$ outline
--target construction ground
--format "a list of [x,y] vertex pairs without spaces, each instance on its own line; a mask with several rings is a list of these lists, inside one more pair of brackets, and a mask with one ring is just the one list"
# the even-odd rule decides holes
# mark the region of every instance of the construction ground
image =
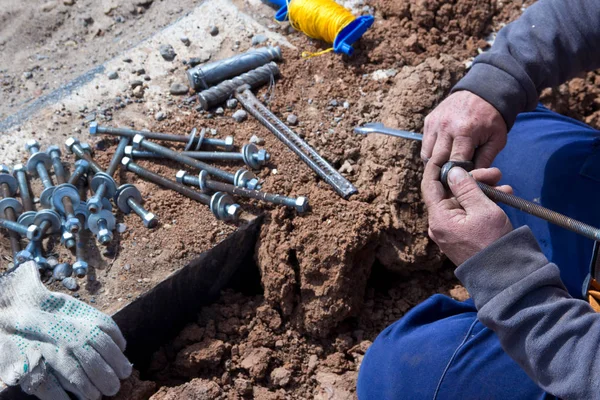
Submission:
[[[119,232],[111,246],[89,245],[90,277],[78,280],[79,290],[69,291],[58,282],[49,283],[49,289],[67,292],[115,317],[129,340],[135,371],[115,399],[352,399],[362,357],[379,332],[429,296],[439,292],[462,300],[468,296],[435,244],[427,237],[426,212],[420,198],[421,163],[418,142],[382,136],[356,136],[352,128],[367,122],[381,122],[391,127],[420,132],[426,115],[440,102],[466,71],[474,57],[489,46],[491,35],[520,14],[528,4],[518,0],[350,0],[344,4],[356,14],[375,15],[375,24],[356,45],[352,58],[331,53],[307,59],[300,54],[328,47],[273,19],[274,9],[258,0],[50,0],[0,0],[0,162],[11,166],[28,158],[25,142],[35,137],[44,147],[54,144],[62,147],[70,135],[93,146],[96,160],[106,167],[119,140],[108,136],[89,136],[89,123],[187,135],[193,127],[206,128],[213,139],[232,135],[239,146],[252,140],[271,153],[271,161],[257,173],[265,191],[309,198],[311,210],[301,215],[293,210],[254,201],[239,201],[245,213],[244,222],[233,224],[216,220],[206,206],[120,170],[117,181],[134,183],[141,191],[147,207],[161,220],[157,228],[148,231],[135,215],[118,216]],[[264,44],[282,47],[281,77],[270,91],[269,109],[285,121],[359,189],[357,194],[345,201],[253,117],[238,123],[231,117],[239,108],[202,111],[192,94],[171,95],[173,83],[187,84],[186,72],[193,57],[198,62],[215,61]],[[591,73],[545,93],[542,100],[556,110],[600,128],[599,74]],[[153,171],[172,178],[181,167],[172,161],[139,161]],[[168,319],[170,304],[183,301],[192,313],[175,322]],[[13,261],[7,237],[0,236],[1,268],[8,268]],[[72,255],[58,244],[47,249],[57,258],[72,262]],[[158,48],[171,44],[177,56],[171,61],[164,60]],[[235,171],[240,165],[221,163],[221,167]],[[64,151],[65,166],[75,161]],[[35,194],[41,190],[40,182],[32,181]],[[268,88],[256,92],[261,98]]]

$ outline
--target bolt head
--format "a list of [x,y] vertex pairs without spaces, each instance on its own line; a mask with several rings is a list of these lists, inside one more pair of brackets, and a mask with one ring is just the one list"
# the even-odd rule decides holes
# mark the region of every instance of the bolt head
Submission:
[[39,240],[41,237],[41,232],[38,226],[34,225],[30,225],[27,229],[27,233],[26,235],[27,239],[32,240]]
[[0,174],[9,174],[10,172],[10,170],[8,166],[3,164],[1,165],[0,166]]
[[234,139],[232,136],[228,136],[224,139],[225,143],[225,149],[229,150],[233,149],[234,145]]
[[77,144],[80,144],[79,140],[73,137],[69,137],[65,142],[65,147],[68,151],[69,153],[73,153],[72,147]]
[[156,216],[152,213],[147,213],[144,217],[143,222],[145,227],[149,229],[155,228],[158,224],[158,220]]
[[187,174],[187,172],[183,170],[179,170],[176,175],[176,181],[181,184],[183,184],[184,178]]
[[90,123],[89,128],[89,132],[91,135],[95,135],[97,132],[98,123],[95,121],[94,121]]
[[13,175],[15,175],[18,173],[22,172],[26,172],[27,171],[25,165],[21,164],[17,164],[13,166]]
[[25,147],[28,152],[29,152],[33,149],[31,148],[39,148],[39,143],[34,139],[32,139],[27,141]]
[[106,245],[112,241],[113,237],[113,235],[111,231],[107,229],[101,229],[98,233],[97,238],[98,236],[98,240],[102,245]]
[[132,161],[131,158],[127,157],[123,157],[122,161],[121,159],[121,164],[124,166],[126,166]]
[[54,152],[55,153],[57,152],[59,157],[62,156],[62,153],[59,146],[54,145],[47,147],[46,153],[52,157]]
[[226,207],[226,221],[237,221],[242,211],[242,209],[240,205],[236,204],[231,204]]
[[295,206],[296,210],[300,213],[306,212],[308,210],[309,204],[308,200],[305,196],[300,196],[296,198]]
[[132,141],[133,145],[132,145],[134,149],[140,149],[141,147],[141,143],[143,142],[144,138],[144,136],[137,134],[136,134],[133,139]]
[[72,269],[77,277],[82,278],[86,276],[89,265],[87,262],[83,261],[76,261],[73,265]]
[[66,230],[72,233],[76,233],[80,231],[81,229],[81,223],[79,219],[75,217],[70,217],[72,218],[69,218],[65,221],[64,226]]
[[131,146],[126,146],[124,152],[125,155],[129,157],[131,157],[133,152],[133,147]]
[[103,205],[102,198],[99,198],[95,196],[87,200],[87,207],[88,211],[94,214],[98,213],[99,211],[103,209]]

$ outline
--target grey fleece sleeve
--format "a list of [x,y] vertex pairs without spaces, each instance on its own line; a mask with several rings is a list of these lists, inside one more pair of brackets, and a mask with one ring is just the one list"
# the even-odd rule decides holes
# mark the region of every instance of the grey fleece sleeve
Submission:
[[518,113],[532,110],[536,107],[540,93],[544,88],[556,86],[584,71],[589,71],[600,67],[600,0],[540,0],[526,10],[520,18],[501,29],[490,51],[482,54],[476,58],[471,69],[463,79],[454,87],[452,91],[466,90],[476,94],[492,104],[501,114],[510,130]]
[[561,281],[558,268],[544,257],[529,227],[522,227],[505,236],[461,265],[456,271],[456,275],[463,283],[473,298],[478,311],[478,319],[497,334],[503,348],[541,388],[554,395],[564,399],[600,399],[600,314],[595,313],[585,301],[575,299],[570,296]]

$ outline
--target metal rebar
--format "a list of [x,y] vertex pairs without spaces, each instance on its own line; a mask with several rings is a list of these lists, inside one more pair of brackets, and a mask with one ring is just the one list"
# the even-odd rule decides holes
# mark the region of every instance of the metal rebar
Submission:
[[158,185],[175,191],[187,197],[206,205],[210,205],[210,197],[207,195],[193,190],[185,186],[160,175],[150,171],[136,164],[126,157],[122,159],[122,164],[126,170],[130,171],[143,178]]
[[359,191],[318,153],[292,130],[280,120],[266,107],[259,101],[248,88],[242,92],[236,91],[235,96],[248,112],[258,120],[299,157],[316,173],[326,182],[332,186],[337,193],[345,199]]
[[95,162],[91,155],[86,152],[81,146],[79,143],[75,143],[77,144],[73,144],[71,148],[73,152],[77,157],[86,161],[89,163],[89,168],[95,173],[104,172],[100,165]]
[[229,182],[234,183],[234,174],[233,174],[210,165],[186,156],[178,152],[144,139],[144,140],[139,141],[139,145],[144,149],[163,156],[170,159],[197,169],[206,171],[210,174],[223,180]]
[[273,61],[282,59],[281,48],[271,46],[261,48],[249,50],[249,51],[229,58],[197,66],[188,70],[187,74],[191,87],[197,91],[206,89],[225,80],[239,75],[243,73],[254,69]]
[[198,94],[199,103],[205,111],[215,106],[224,102],[233,95],[240,86],[244,85],[248,85],[252,88],[260,87],[273,81],[275,77],[279,75],[280,71],[275,61],[226,81],[224,81],[217,85]]
[[121,161],[124,156],[125,146],[126,148],[128,144],[130,139],[129,137],[121,137],[112,159],[106,171],[107,175],[112,177],[116,171],[119,167]]

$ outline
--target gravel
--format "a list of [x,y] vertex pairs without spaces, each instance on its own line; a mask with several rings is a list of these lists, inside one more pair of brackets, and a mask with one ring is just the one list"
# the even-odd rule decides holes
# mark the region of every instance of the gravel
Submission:
[[160,111],[155,114],[155,119],[158,121],[162,121],[166,119],[167,117],[166,113],[162,111]]
[[172,61],[175,59],[176,55],[174,48],[170,45],[168,44],[162,44],[159,49],[160,53],[164,60],[168,61]]
[[110,72],[107,76],[109,78],[107,79],[113,80],[117,79],[119,76],[117,72],[115,71]]
[[221,107],[220,107],[216,109],[215,113],[216,115],[220,115],[220,116],[224,115],[224,109]]
[[237,110],[232,116],[233,119],[237,122],[242,122],[246,120],[248,116],[247,112],[243,110]]
[[173,95],[183,95],[188,94],[189,90],[188,86],[182,83],[173,83],[170,88],[170,93]]
[[186,46],[190,46],[191,42],[189,38],[185,36],[181,36],[183,37],[180,37],[181,42]]
[[254,135],[250,138],[249,142],[260,146],[265,144],[265,140],[264,139],[259,137],[255,135]]
[[66,279],[65,277],[62,281],[63,286],[69,290],[74,291],[78,290],[79,288],[78,282],[77,282],[75,278],[71,277],[67,277]]
[[219,33],[219,28],[216,26],[211,26],[209,29],[209,34],[214,37],[215,35],[216,37]]
[[53,270],[53,278],[61,281],[71,276],[73,271],[72,270],[72,266],[67,263],[61,263],[56,266]]
[[265,43],[268,39],[266,35],[262,34],[257,34],[259,35],[255,35],[252,39],[252,45],[254,46],[259,45]]
[[297,116],[293,114],[289,114],[287,118],[287,123],[290,125],[294,126],[298,124],[298,118]]
[[234,98],[227,100],[226,105],[227,108],[230,109],[235,109],[238,105],[238,100]]

